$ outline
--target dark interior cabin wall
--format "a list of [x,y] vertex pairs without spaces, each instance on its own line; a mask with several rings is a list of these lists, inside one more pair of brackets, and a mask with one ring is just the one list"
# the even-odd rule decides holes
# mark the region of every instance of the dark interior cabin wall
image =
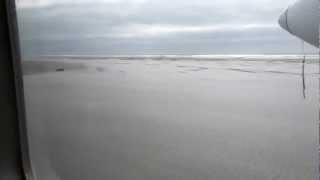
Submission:
[[[16,180],[25,179],[22,162],[22,157],[21,152],[22,152],[20,140],[20,123],[18,120],[19,116],[19,112],[17,104],[19,104],[16,87],[17,85],[16,78],[17,80],[17,75],[14,70],[15,64],[13,60],[15,56],[13,51],[12,36],[10,25],[11,23],[15,23],[15,20],[10,19],[10,16],[8,16],[9,9],[7,9],[8,1],[2,0],[4,1],[0,1],[0,180]],[[10,1],[11,3],[15,1]]]

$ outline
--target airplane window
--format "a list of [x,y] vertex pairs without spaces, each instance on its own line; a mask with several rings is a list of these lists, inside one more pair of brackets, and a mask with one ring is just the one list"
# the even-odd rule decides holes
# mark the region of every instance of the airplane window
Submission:
[[62,180],[77,179],[81,180],[102,179],[125,180],[141,180],[145,179],[160,180],[209,180],[272,180],[317,179],[318,175],[319,69],[318,42],[316,38],[317,14],[313,7],[320,3],[316,0],[281,0],[215,0],[77,0],[16,0],[22,59],[29,148],[35,179]]

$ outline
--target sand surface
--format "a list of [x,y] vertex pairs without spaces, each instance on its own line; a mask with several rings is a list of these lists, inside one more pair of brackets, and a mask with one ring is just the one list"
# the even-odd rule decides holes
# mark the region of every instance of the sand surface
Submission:
[[106,60],[100,59],[82,59],[39,61],[28,61],[24,63],[24,81],[31,155],[34,170],[38,180],[44,179],[53,180],[89,180],[100,179],[123,180],[290,180],[317,179],[318,109],[318,90],[317,63],[306,63],[306,99],[303,98],[301,64],[295,61],[275,60],[254,60],[238,59],[228,60],[160,59],[111,59]]

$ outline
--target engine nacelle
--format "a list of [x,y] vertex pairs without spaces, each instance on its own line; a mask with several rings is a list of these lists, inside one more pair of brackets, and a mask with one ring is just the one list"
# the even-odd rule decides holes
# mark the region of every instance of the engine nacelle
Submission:
[[320,0],[300,0],[291,6],[280,16],[279,21],[280,26],[292,34],[317,47],[319,47],[319,42],[320,8]]

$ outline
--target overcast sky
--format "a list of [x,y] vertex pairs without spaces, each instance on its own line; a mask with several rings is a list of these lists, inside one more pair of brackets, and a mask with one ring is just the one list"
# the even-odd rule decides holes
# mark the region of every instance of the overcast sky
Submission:
[[147,54],[253,54],[269,53],[276,54],[299,53],[301,45],[299,41],[280,28],[277,22],[279,14],[296,0],[75,0],[18,0],[18,17],[23,53],[24,57],[42,55],[114,55]]

